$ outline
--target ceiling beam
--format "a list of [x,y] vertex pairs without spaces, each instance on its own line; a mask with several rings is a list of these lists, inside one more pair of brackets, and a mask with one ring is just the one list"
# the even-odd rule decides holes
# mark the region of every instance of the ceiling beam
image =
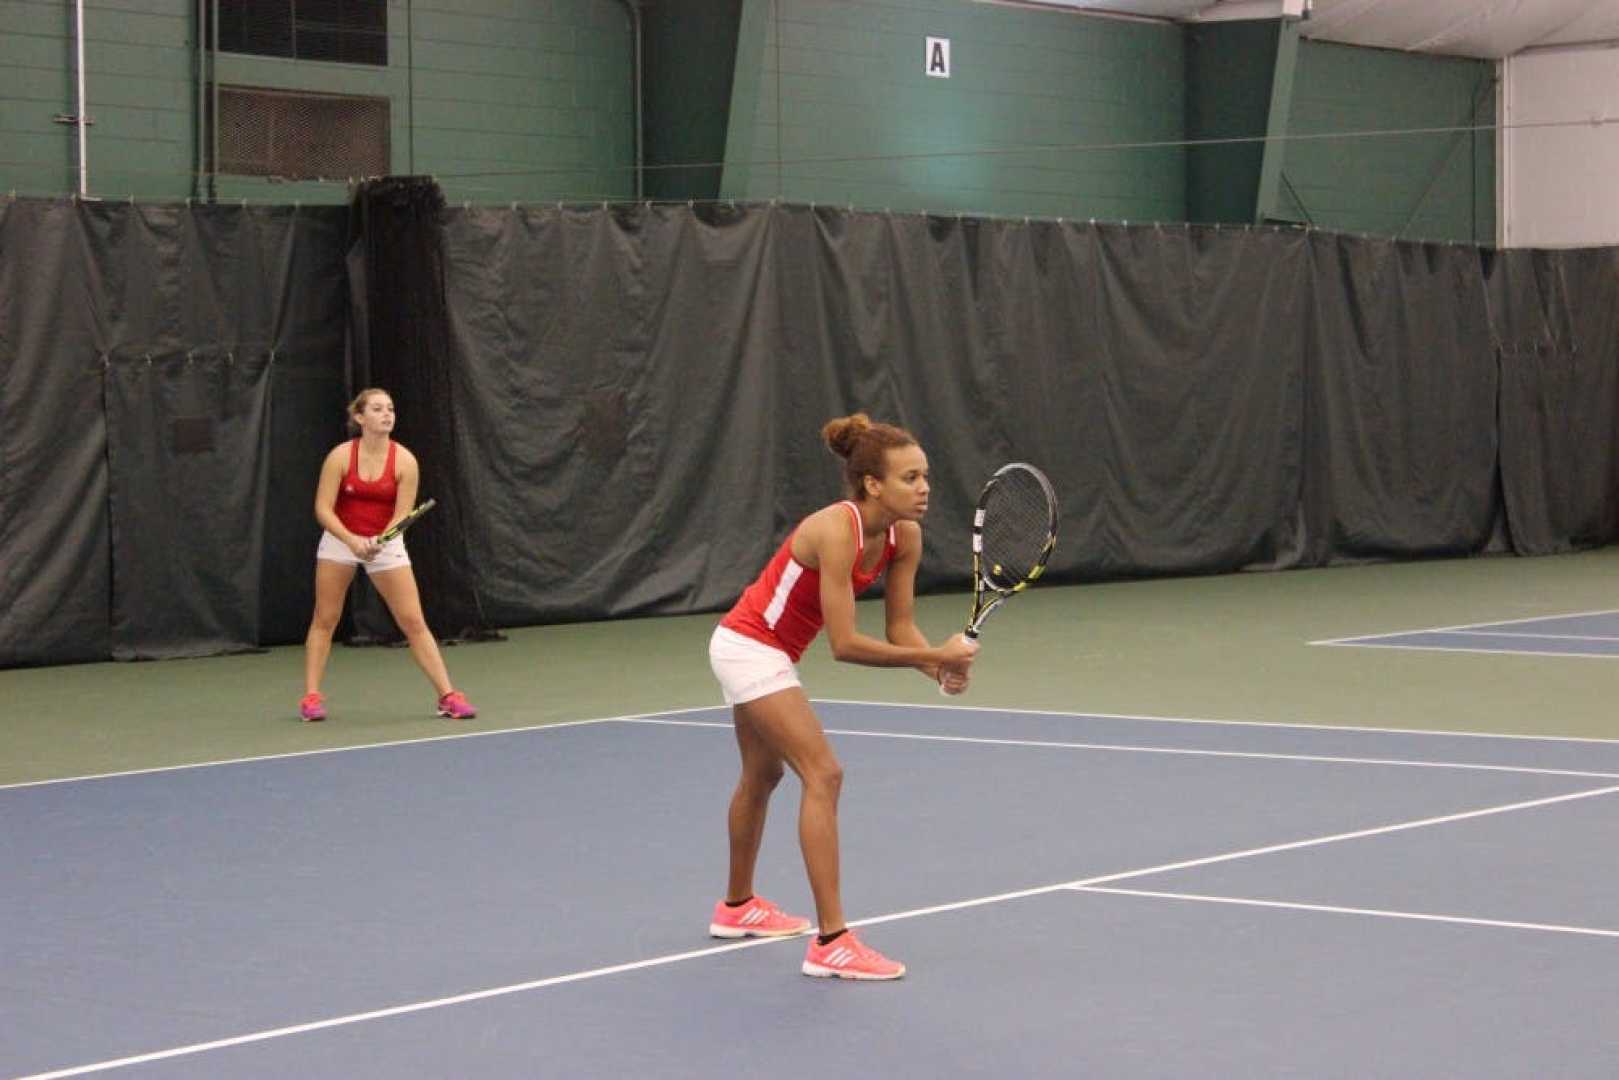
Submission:
[[1312,5],[1310,0],[1225,0],[1197,11],[1186,17],[1187,22],[1207,22],[1308,17]]

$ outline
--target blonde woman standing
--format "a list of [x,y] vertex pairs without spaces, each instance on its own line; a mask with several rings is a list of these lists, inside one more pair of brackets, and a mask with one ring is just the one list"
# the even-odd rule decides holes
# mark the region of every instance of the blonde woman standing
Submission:
[[327,714],[320,688],[333,639],[356,568],[362,566],[408,642],[411,656],[434,687],[439,717],[473,719],[478,712],[450,682],[441,653],[424,617],[418,590],[402,534],[384,542],[378,538],[414,506],[420,478],[415,455],[390,437],[396,420],[393,400],[383,389],[369,388],[361,391],[349,406],[349,424],[359,435],[331,449],[322,466],[314,504],[315,516],[324,529],[316,555],[315,606],[306,641],[305,668],[306,686],[299,712],[305,721],[323,721]]

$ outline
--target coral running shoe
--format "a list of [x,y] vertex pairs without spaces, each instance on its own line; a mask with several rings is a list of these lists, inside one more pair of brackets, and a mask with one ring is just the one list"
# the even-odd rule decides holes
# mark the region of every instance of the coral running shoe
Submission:
[[862,980],[890,980],[900,978],[907,971],[903,964],[892,960],[860,941],[852,931],[847,931],[823,946],[816,937],[809,942],[801,970],[805,975]]
[[711,936],[721,938],[772,937],[797,935],[807,931],[812,926],[808,919],[786,914],[773,903],[756,895],[739,907],[730,907],[722,901],[716,903],[709,930]]
[[438,699],[438,716],[458,720],[465,719],[474,719],[477,715],[477,709],[470,704],[461,692],[452,690]]
[[323,721],[327,716],[323,703],[323,695],[318,692],[312,692],[302,698],[300,706],[300,714],[303,721],[308,722]]

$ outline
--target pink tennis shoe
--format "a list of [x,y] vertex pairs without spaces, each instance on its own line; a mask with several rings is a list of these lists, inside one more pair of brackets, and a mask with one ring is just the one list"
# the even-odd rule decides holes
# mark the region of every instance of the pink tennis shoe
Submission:
[[755,896],[739,907],[730,907],[722,901],[716,903],[709,930],[711,936],[721,938],[776,937],[798,935],[810,929],[811,924],[808,919],[786,914],[773,903],[759,896]]
[[302,697],[300,705],[300,714],[303,721],[308,722],[322,721],[327,717],[323,702],[323,695],[318,692],[313,692]]
[[461,692],[452,690],[438,699],[438,716],[455,720],[472,719],[477,716],[477,709],[470,704]]
[[850,929],[823,946],[816,937],[809,942],[801,969],[804,975],[862,980],[889,980],[901,978],[907,970],[903,964],[890,959],[865,944]]

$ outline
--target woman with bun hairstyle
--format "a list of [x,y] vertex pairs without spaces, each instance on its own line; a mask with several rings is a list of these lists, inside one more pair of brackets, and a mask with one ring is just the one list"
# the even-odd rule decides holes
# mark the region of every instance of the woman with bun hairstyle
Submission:
[[324,529],[316,555],[315,606],[306,641],[306,687],[299,711],[304,721],[324,721],[326,713],[320,687],[332,640],[356,566],[363,566],[409,644],[412,657],[435,688],[438,715],[454,719],[474,719],[477,710],[451,684],[438,646],[425,620],[416,583],[402,535],[383,542],[377,538],[414,507],[419,481],[418,461],[410,451],[390,438],[396,417],[393,401],[384,390],[369,388],[361,391],[348,408],[350,426],[359,436],[333,448],[323,462],[314,503],[315,516]]
[[[821,433],[829,449],[842,459],[849,497],[804,517],[716,629],[710,643],[710,663],[732,710],[742,772],[729,806],[729,876],[725,898],[715,904],[709,932],[715,937],[783,936],[807,932],[809,920],[787,914],[753,891],[753,875],[771,794],[789,766],[800,779],[799,839],[817,912],[819,934],[809,942],[801,969],[806,975],[888,980],[904,975],[905,967],[861,942],[846,924],[840,896],[837,808],[843,770],[799,681],[795,663],[824,625],[835,659],[866,666],[916,668],[954,694],[964,690],[977,645],[958,633],[939,647],[931,646],[914,621],[914,582],[922,550],[921,520],[929,506],[928,458],[909,432],[858,413],[827,422]],[[855,599],[885,571],[886,642],[857,630]]]

